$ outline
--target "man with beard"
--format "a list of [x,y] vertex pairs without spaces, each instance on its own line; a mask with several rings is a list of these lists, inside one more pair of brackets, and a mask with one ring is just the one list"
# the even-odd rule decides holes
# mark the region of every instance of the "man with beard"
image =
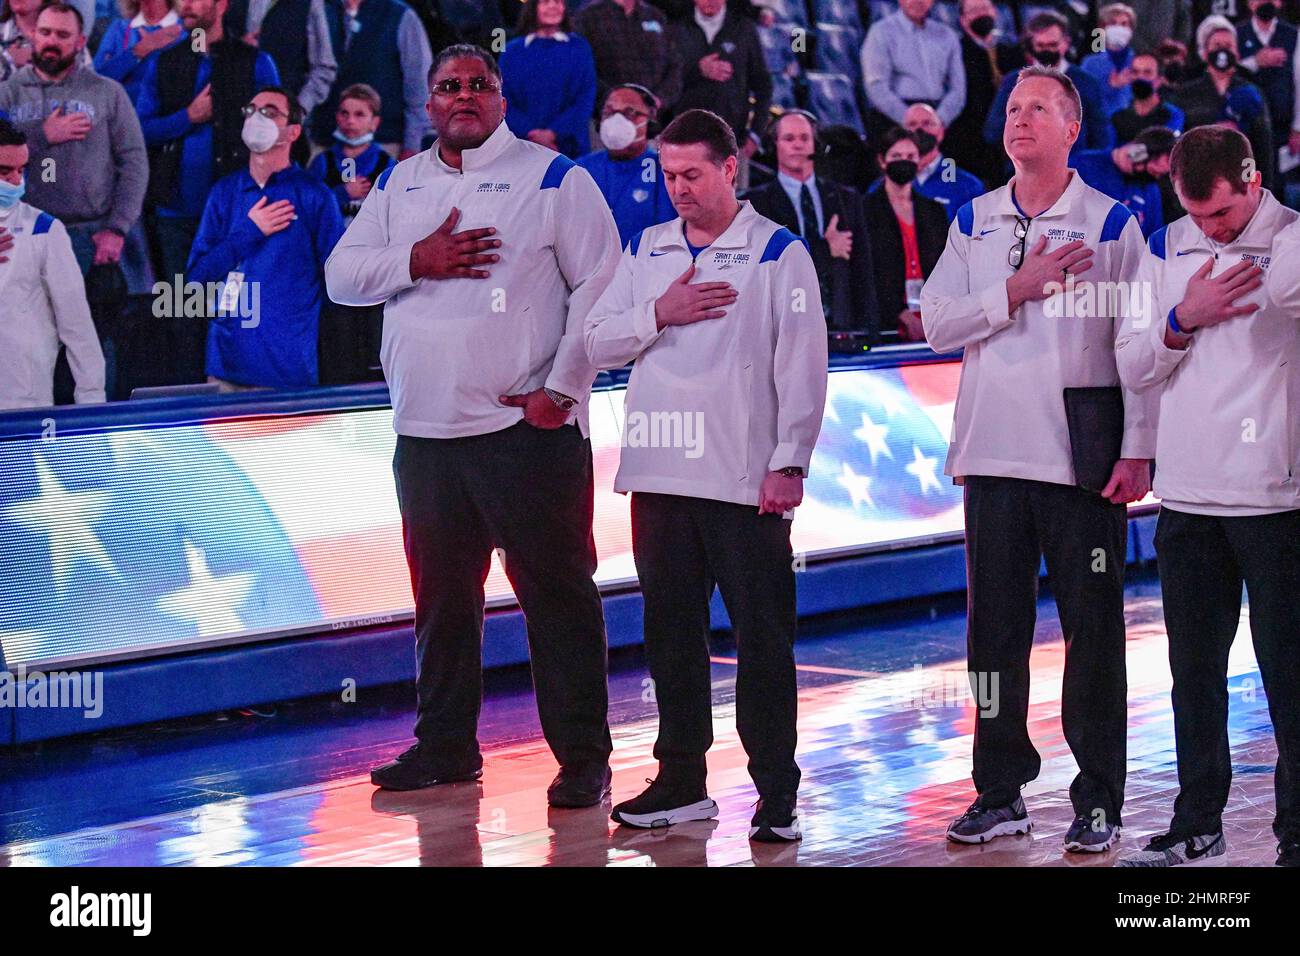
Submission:
[[502,550],[504,569],[525,616],[541,727],[561,769],[547,793],[551,806],[597,805],[609,792],[611,741],[607,723],[606,644],[601,600],[592,579],[597,564],[592,528],[594,494],[587,403],[595,372],[583,343],[583,320],[614,272],[619,252],[615,223],[591,175],[566,157],[515,136],[505,124],[500,72],[492,56],[479,47],[459,44],[442,51],[430,72],[427,114],[440,135],[433,147],[384,170],[325,266],[331,299],[349,306],[385,305],[381,360],[391,393],[397,437],[394,470],[415,602],[417,697],[416,744],[370,776],[383,789],[407,790],[478,778],[483,764],[476,732],[481,700],[484,586],[494,548]]
[[[31,62],[0,87],[0,108],[7,112],[15,126],[26,135],[36,175],[29,177],[26,199],[32,204],[64,223],[83,276],[93,265],[120,262],[126,236],[140,215],[148,178],[148,164],[140,125],[125,88],[82,64],[85,45],[80,12],[64,3],[53,3],[40,10],[35,33],[35,54]],[[111,390],[113,348],[107,340],[104,345]]]

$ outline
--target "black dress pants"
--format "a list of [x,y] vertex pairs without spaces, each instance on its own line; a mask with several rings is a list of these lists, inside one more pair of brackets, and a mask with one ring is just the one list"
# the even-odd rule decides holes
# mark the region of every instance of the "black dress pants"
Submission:
[[756,506],[681,496],[639,492],[632,494],[631,513],[634,556],[644,600],[644,645],[659,712],[659,731],[654,751],[663,772],[689,784],[705,784],[705,755],[713,741],[709,630],[709,602],[716,583],[725,602],[737,643],[736,717],[739,736],[749,759],[748,769],[761,797],[795,795],[801,775],[795,760],[797,697],[793,644],[796,636],[795,586],[790,541],[790,521],[773,514],[759,515]]
[[1243,582],[1248,596],[1250,628],[1279,754],[1275,772],[1275,835],[1282,841],[1300,840],[1300,511],[1226,518],[1191,514],[1162,507],[1157,527],[1156,544],[1173,681],[1172,701],[1180,788],[1171,831],[1191,836],[1218,831],[1230,788],[1232,770],[1227,729],[1228,707],[1227,675],[1229,652],[1239,626]]
[[543,735],[562,766],[605,764],[612,748],[607,721],[607,650],[601,599],[592,578],[597,562],[592,526],[594,494],[591,446],[574,425],[544,431],[521,421],[507,430],[450,440],[398,436],[394,465],[406,554],[415,598],[418,708],[415,736],[454,769],[482,766],[476,731],[482,696],[482,646],[485,582],[494,548],[503,549],[505,570],[526,619],[534,685]]
[[1125,507],[1073,486],[1004,477],[969,476],[964,486],[968,592],[968,664],[973,684],[987,701],[975,720],[973,778],[983,806],[1001,807],[1015,800],[1021,787],[1038,776],[1041,760],[1026,731],[1030,691],[1030,654],[1034,635],[1040,559],[1044,557],[1067,648],[1060,715],[1065,738],[1080,768],[1069,790],[1075,813],[1119,826],[1125,779],[1127,717],[1123,577],[1126,555],[1127,516]]

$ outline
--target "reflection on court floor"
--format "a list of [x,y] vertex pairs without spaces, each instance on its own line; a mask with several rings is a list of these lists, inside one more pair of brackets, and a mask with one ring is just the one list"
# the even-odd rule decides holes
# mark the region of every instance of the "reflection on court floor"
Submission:
[[[969,760],[974,712],[964,671],[964,629],[960,601],[808,626],[800,643],[800,762],[804,775],[800,801],[806,839],[798,846],[751,845],[745,834],[755,798],[734,727],[734,646],[719,640],[714,658],[715,744],[710,756],[710,791],[721,807],[720,819],[659,832],[623,830],[608,821],[608,805],[587,810],[547,810],[544,792],[556,769],[537,729],[527,687],[496,688],[485,702],[482,734],[486,763],[483,780],[406,794],[376,792],[365,769],[404,747],[411,716],[404,704],[315,704],[283,709],[278,716],[151,728],[59,742],[0,758],[0,865],[737,865],[1107,865],[1167,824],[1176,786],[1166,645],[1156,584],[1146,582],[1128,589],[1129,772],[1124,834],[1116,851],[1097,857],[1065,856],[1060,842],[1072,816],[1066,790],[1075,771],[1058,720],[1063,647],[1050,599],[1041,603],[1029,731],[1043,757],[1042,774],[1024,792],[1035,827],[1032,834],[973,848],[946,844],[943,829],[970,802]],[[1244,619],[1231,662],[1231,728],[1235,775],[1225,826],[1228,865],[1272,865],[1272,766],[1277,754]],[[615,800],[637,792],[655,768],[651,752],[656,724],[639,652],[617,658],[611,684]]]

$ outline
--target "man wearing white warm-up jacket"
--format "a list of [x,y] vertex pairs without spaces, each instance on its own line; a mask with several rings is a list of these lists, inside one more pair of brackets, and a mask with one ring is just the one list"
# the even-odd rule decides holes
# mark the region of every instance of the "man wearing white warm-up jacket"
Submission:
[[922,321],[930,346],[940,353],[965,349],[946,473],[964,486],[968,592],[968,666],[988,702],[975,721],[972,777],[979,797],[947,830],[954,842],[977,843],[1031,829],[1019,790],[1038,775],[1041,760],[1027,733],[1030,652],[1033,641],[1040,560],[1044,558],[1067,645],[1061,716],[1065,737],[1080,768],[1069,792],[1076,816],[1064,839],[1069,852],[1102,852],[1119,836],[1125,775],[1127,719],[1123,582],[1127,536],[1126,504],[1147,494],[1155,434],[1153,402],[1125,393],[1119,457],[1100,493],[1084,489],[1076,477],[1064,388],[1118,386],[1113,346],[1143,246],[1139,225],[1125,207],[1086,185],[1066,163],[1083,118],[1079,95],[1068,77],[1045,66],[1022,69],[1007,105],[1004,145],[1016,168],[1012,182],[962,206],[950,228],[948,246],[922,291]]
[[594,489],[586,403],[595,373],[582,342],[583,321],[618,264],[617,227],[593,179],[567,158],[515,137],[506,126],[499,70],[490,54],[474,46],[452,46],[440,54],[431,73],[428,110],[440,137],[432,148],[384,170],[325,265],[331,299],[352,307],[385,303],[381,360],[392,397],[397,444],[394,471],[416,607],[417,669],[417,745],[371,774],[376,786],[402,790],[479,777],[482,763],[476,732],[481,696],[484,585],[495,547],[525,616],[541,727],[561,769],[547,793],[551,806],[593,806],[610,792],[605,635],[601,600],[592,578],[597,563],[592,528]]
[[1251,632],[1279,751],[1275,779],[1278,864],[1300,866],[1300,221],[1300,214],[1283,206],[1260,185],[1248,139],[1233,129],[1214,126],[1194,129],[1182,138],[1171,155],[1171,178],[1187,215],[1151,236],[1138,279],[1154,289],[1149,306],[1121,336],[1116,353],[1121,377],[1130,387],[1158,394],[1160,403],[1155,490],[1162,502],[1155,540],[1168,639],[1179,785],[1171,826],[1121,864],[1136,866],[1173,866],[1222,855],[1226,850],[1221,817],[1233,778],[1228,736],[1227,658],[1239,626],[1243,583],[1248,593]]
[[793,650],[796,616],[789,513],[799,502],[823,415],[827,376],[827,340],[816,270],[804,241],[735,198],[737,146],[730,126],[714,113],[690,109],[674,120],[660,136],[661,158],[667,189],[680,218],[645,229],[629,241],[610,284],[585,321],[587,353],[597,367],[614,368],[635,360],[624,404],[625,423],[615,491],[630,492],[633,550],[644,601],[644,642],[661,722],[654,752],[660,771],[648,790],[614,807],[613,819],[627,826],[654,827],[717,816],[717,805],[707,796],[705,755],[712,742],[708,605],[716,582],[727,607],[737,644],[736,723],[760,799],[749,836],[762,842],[800,839],[796,800],[800,772],[795,760],[797,700]]

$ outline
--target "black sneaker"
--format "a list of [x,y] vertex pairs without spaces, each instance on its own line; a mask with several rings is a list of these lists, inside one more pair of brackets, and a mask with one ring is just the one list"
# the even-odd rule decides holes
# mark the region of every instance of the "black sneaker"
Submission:
[[1286,867],[1300,867],[1300,841],[1293,841],[1280,842],[1277,849],[1278,853],[1275,865]]
[[954,820],[947,830],[947,838],[954,842],[969,844],[982,844],[1000,836],[1026,834],[1033,828],[1022,798],[1018,796],[1013,803],[1002,807],[990,808],[982,806],[980,800],[976,799],[964,814]]
[[1191,836],[1166,833],[1153,838],[1142,850],[1117,861],[1116,865],[1120,867],[1167,867],[1201,863],[1225,854],[1226,844],[1221,830],[1213,833]]
[[758,801],[749,831],[749,838],[756,841],[777,843],[801,840],[801,829],[794,795],[777,797],[762,798]]
[[371,783],[385,790],[403,791],[420,789],[440,784],[474,780],[482,776],[481,761],[478,766],[467,764],[457,767],[441,766],[423,745],[415,744],[392,761],[371,771]]
[[612,772],[606,763],[579,767],[562,767],[547,790],[548,803],[551,807],[564,808],[578,808],[595,806],[611,793]]
[[1100,853],[1106,851],[1119,839],[1122,827],[1115,825],[1107,824],[1097,827],[1092,816],[1088,814],[1078,814],[1069,828],[1065,837],[1065,848],[1066,852],[1087,853]]
[[614,807],[611,816],[614,821],[627,826],[646,828],[660,828],[683,822],[710,819],[717,816],[718,808],[715,802],[709,798],[703,786],[682,786],[661,781],[662,776],[654,780],[647,778],[648,788],[638,796]]

